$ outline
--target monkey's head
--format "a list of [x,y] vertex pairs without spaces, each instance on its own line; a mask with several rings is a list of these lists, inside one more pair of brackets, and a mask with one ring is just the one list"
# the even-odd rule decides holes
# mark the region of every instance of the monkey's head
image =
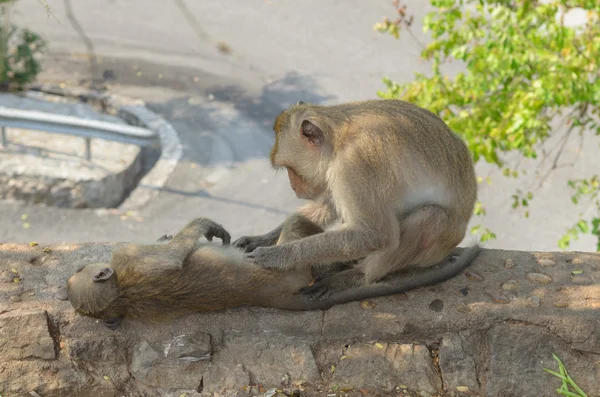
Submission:
[[286,168],[291,186],[298,198],[313,199],[324,193],[327,185],[327,171],[332,151],[330,127],[325,118],[318,115],[316,106],[300,101],[277,116],[273,128],[277,137],[271,151],[270,160],[274,169]]
[[81,315],[100,319],[104,320],[104,324],[112,331],[118,327],[122,318],[125,314],[125,307],[120,303],[120,297],[118,281],[115,272],[108,264],[102,263],[94,263],[83,267],[68,279],[67,285],[60,288],[55,297],[61,300],[69,300],[76,312]]

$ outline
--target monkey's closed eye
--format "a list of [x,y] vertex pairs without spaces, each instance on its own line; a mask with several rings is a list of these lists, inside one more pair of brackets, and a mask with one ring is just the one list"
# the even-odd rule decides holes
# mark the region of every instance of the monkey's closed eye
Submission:
[[116,318],[111,318],[104,321],[104,325],[111,330],[115,330],[118,328],[122,321],[122,318],[118,317]]
[[95,282],[100,282],[105,281],[108,279],[112,276],[114,272],[112,268],[108,267],[106,267],[98,272],[92,277],[92,281]]

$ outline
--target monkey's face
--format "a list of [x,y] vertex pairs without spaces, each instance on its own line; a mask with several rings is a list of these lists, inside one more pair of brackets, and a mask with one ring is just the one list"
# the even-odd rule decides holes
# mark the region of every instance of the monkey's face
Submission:
[[85,266],[68,279],[67,285],[63,287],[57,292],[56,297],[61,300],[69,300],[76,312],[81,315],[105,320],[105,325],[111,329],[115,329],[118,325],[121,319],[125,314],[118,304],[115,304],[119,297],[119,292],[117,278],[113,270],[108,264],[100,263],[96,263]]
[[276,135],[276,140],[271,150],[271,163],[274,169],[286,168],[291,186],[299,199],[313,199],[324,193],[326,184],[326,172],[331,143],[325,142],[325,137],[321,128],[307,118],[305,114],[307,105],[299,104],[284,112],[277,117],[274,127]]

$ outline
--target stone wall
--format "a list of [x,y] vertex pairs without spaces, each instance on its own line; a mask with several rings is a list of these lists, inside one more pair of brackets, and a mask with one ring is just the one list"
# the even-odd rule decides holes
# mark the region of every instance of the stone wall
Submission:
[[577,253],[538,253],[485,250],[468,271],[443,284],[404,294],[338,306],[323,312],[288,312],[268,309],[240,308],[218,313],[191,315],[168,324],[152,325],[126,320],[118,331],[110,331],[97,321],[76,315],[68,302],[54,300],[53,294],[70,274],[83,264],[108,260],[112,244],[34,246],[5,244],[0,247],[0,396],[61,396],[177,396],[282,395],[331,396],[472,396],[523,397],[554,396],[561,382],[542,368],[558,369],[551,353],[558,354],[579,386],[591,396],[600,396],[600,255]]

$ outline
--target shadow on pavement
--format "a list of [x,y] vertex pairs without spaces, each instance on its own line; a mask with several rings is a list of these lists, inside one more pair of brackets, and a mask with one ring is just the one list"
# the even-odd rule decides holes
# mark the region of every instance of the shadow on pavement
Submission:
[[[225,85],[219,84],[196,97],[189,96],[176,98],[168,101],[147,103],[148,107],[165,117],[179,133],[184,149],[183,159],[206,165],[215,165],[232,162],[241,163],[254,158],[266,159],[273,141],[272,127],[275,117],[286,108],[300,100],[311,103],[320,104],[335,97],[319,95],[315,78],[311,76],[303,76],[295,72],[289,72],[285,76],[262,87],[260,95],[253,95],[240,85]],[[222,149],[214,149],[218,145],[224,145]]]

